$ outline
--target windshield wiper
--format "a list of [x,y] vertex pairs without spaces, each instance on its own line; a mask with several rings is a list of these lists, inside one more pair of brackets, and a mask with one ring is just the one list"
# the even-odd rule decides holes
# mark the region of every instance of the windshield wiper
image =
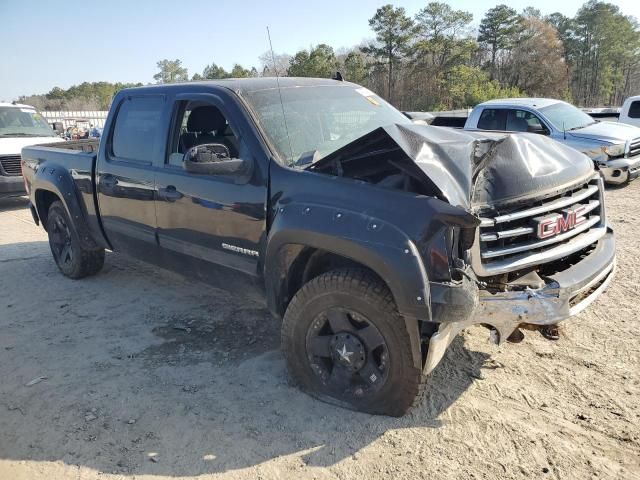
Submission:
[[587,124],[574,127],[571,128],[566,130],[567,131],[572,131],[587,127],[588,126],[592,125],[598,122],[595,121]]
[[313,151],[304,152],[300,156],[293,164],[294,167],[301,167],[305,168],[311,165],[321,159],[320,154],[318,150],[311,150]]

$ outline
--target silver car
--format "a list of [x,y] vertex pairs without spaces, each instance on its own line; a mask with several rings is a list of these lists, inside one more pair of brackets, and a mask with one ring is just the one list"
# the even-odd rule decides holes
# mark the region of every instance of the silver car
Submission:
[[619,123],[595,120],[584,112],[570,104],[559,100],[539,98],[494,99],[478,105],[472,111],[465,124],[465,130],[490,130],[528,132],[546,135],[560,142],[576,149],[588,155],[602,173],[607,183],[623,184],[640,176],[640,128]]

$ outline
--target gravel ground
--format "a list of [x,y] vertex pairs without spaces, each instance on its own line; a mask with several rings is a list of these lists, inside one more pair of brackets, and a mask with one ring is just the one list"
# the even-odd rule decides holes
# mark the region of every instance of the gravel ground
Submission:
[[560,341],[550,342],[535,332],[527,332],[523,343],[490,346],[485,329],[473,328],[459,336],[432,377],[431,390],[420,406],[401,419],[367,416],[317,402],[289,385],[279,345],[279,326],[261,306],[166,272],[110,253],[102,274],[76,282],[60,275],[51,259],[44,231],[33,224],[24,200],[0,201],[0,479],[163,479],[167,478],[302,479],[396,478],[481,479],[541,478],[559,479],[640,478],[640,338],[637,315],[640,274],[637,257],[640,247],[640,184],[640,180],[627,187],[608,191],[608,214],[618,236],[618,274],[608,292],[587,310],[566,324]]

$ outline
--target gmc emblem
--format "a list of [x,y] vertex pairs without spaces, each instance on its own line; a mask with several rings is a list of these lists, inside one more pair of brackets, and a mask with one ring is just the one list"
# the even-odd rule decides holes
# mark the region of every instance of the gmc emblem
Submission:
[[583,205],[581,206],[562,210],[562,212],[534,218],[535,229],[537,237],[541,239],[546,239],[567,231],[587,221],[586,214],[587,207]]

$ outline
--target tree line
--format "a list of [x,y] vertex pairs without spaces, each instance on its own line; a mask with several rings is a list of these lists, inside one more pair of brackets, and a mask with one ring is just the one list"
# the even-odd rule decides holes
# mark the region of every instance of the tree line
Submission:
[[[267,76],[332,77],[338,70],[346,80],[368,86],[402,110],[436,110],[469,107],[494,97],[537,96],[565,99],[581,106],[620,105],[625,97],[640,92],[640,28],[635,18],[622,14],[617,6],[597,0],[588,0],[572,19],[556,12],[544,17],[537,8],[529,7],[520,12],[502,4],[488,10],[475,30],[471,12],[454,9],[445,2],[431,2],[411,16],[405,9],[388,4],[378,8],[368,22],[375,39],[356,46],[336,50],[323,43],[290,55],[265,53],[259,57],[260,68],[246,68],[236,63],[229,72],[214,62],[190,77],[180,59],[165,59],[157,62],[158,72],[153,79],[158,83],[197,80]],[[54,105],[83,102],[105,108],[116,90],[128,84],[86,83],[63,90],[56,87],[49,94],[22,98],[40,108],[49,109]]]
[[52,88],[48,93],[41,95],[37,95],[23,96],[19,97],[18,102],[28,104],[33,106],[40,110],[60,111],[65,110],[108,110],[112,99],[116,92],[124,88],[139,86],[144,85],[141,83],[131,83],[89,82],[83,82],[82,84],[73,86],[67,89],[63,89],[59,87]]

